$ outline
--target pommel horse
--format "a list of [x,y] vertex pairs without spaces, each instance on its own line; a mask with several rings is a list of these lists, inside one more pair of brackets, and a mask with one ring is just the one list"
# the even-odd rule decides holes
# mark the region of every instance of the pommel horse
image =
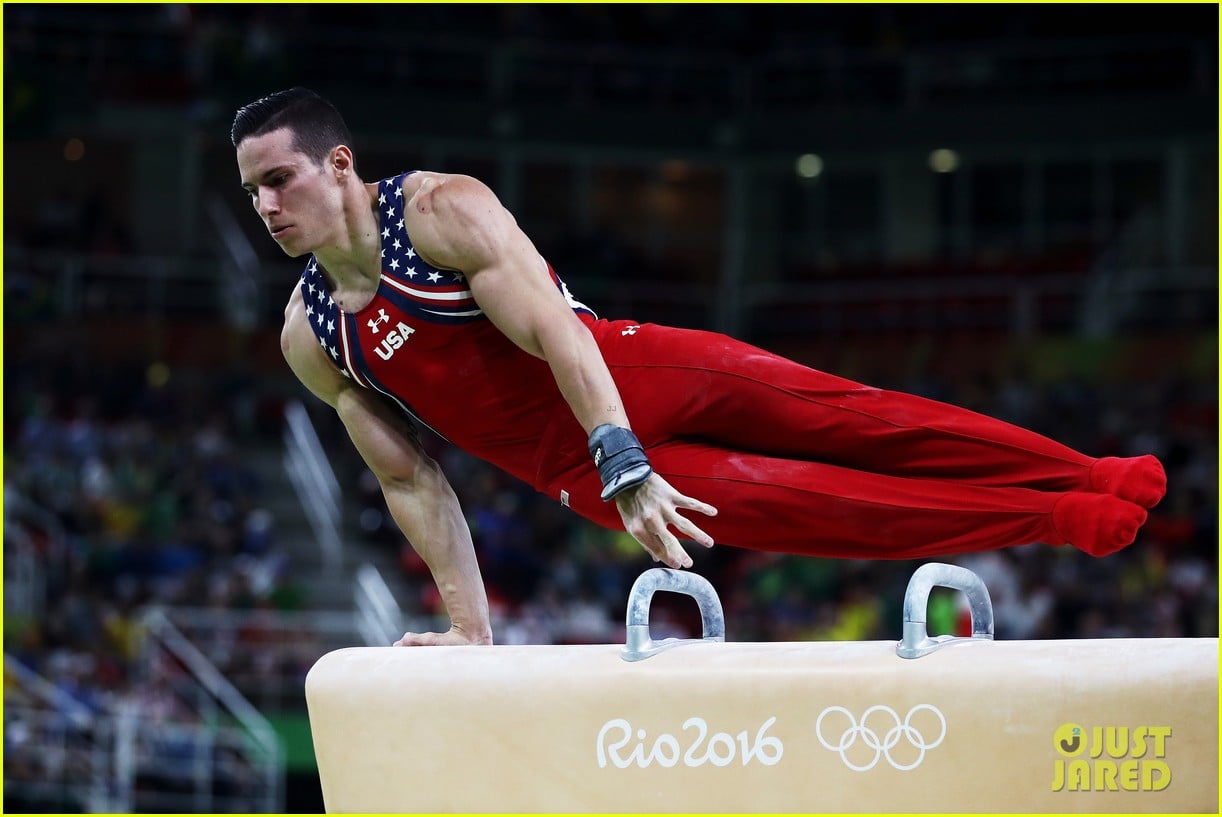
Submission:
[[[931,562],[914,572],[905,595],[902,639],[897,642],[726,643],[722,606],[711,584],[696,574],[657,567],[640,575],[629,594],[624,645],[340,649],[322,656],[306,678],[306,698],[326,809],[331,812],[1027,812],[1218,813],[1218,638],[995,641],[989,592],[976,575],[961,567]],[[690,595],[700,607],[703,638],[651,640],[649,603],[657,590]],[[971,637],[928,636],[925,617],[930,591],[940,585],[965,593],[973,622]]]

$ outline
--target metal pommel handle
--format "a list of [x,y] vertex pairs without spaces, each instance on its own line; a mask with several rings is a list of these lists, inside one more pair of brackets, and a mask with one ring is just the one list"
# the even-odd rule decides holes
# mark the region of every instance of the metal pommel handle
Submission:
[[[664,649],[686,643],[713,642],[725,642],[725,628],[723,608],[716,592],[708,580],[696,574],[669,568],[652,568],[639,575],[630,590],[626,615],[626,643],[620,655],[625,661],[637,661],[647,658]],[[685,639],[669,638],[656,643],[650,638],[648,621],[652,595],[659,590],[685,594],[695,599],[701,613],[703,633],[702,639]]]
[[[928,563],[915,570],[908,584],[903,603],[903,636],[896,649],[897,655],[903,658],[918,658],[950,643],[975,640],[992,640],[994,636],[994,620],[990,595],[983,581],[974,572],[962,567],[941,563]],[[927,630],[928,596],[935,585],[962,591],[968,600],[972,623],[972,634],[970,638],[946,635],[930,638]]]

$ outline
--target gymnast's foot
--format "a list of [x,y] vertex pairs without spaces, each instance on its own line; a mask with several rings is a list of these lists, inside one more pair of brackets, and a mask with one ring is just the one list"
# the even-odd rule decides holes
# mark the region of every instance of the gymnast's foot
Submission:
[[1105,457],[1095,461],[1091,467],[1089,477],[1091,490],[1112,495],[1150,509],[1159,503],[1166,492],[1167,482],[1164,467],[1152,454],[1129,458]]
[[1105,556],[1120,550],[1133,543],[1138,530],[1147,518],[1147,511],[1138,505],[1108,494],[1072,492],[1064,495],[1057,501],[1052,510],[1052,523],[1057,532],[1069,544],[1094,556]]

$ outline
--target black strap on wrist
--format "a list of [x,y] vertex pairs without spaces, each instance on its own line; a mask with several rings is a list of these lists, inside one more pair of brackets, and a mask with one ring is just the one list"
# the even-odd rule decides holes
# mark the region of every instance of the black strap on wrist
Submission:
[[604,486],[601,495],[602,501],[608,501],[623,491],[643,483],[654,472],[636,435],[629,429],[609,424],[603,424],[594,429],[589,438],[588,447]]

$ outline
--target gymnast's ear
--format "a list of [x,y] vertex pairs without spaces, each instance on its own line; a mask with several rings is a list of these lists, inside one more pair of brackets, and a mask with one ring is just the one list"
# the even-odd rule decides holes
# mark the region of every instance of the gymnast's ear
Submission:
[[351,150],[348,146],[341,144],[333,148],[329,157],[329,167],[336,176],[337,179],[343,180],[347,175],[355,172],[355,159]]

